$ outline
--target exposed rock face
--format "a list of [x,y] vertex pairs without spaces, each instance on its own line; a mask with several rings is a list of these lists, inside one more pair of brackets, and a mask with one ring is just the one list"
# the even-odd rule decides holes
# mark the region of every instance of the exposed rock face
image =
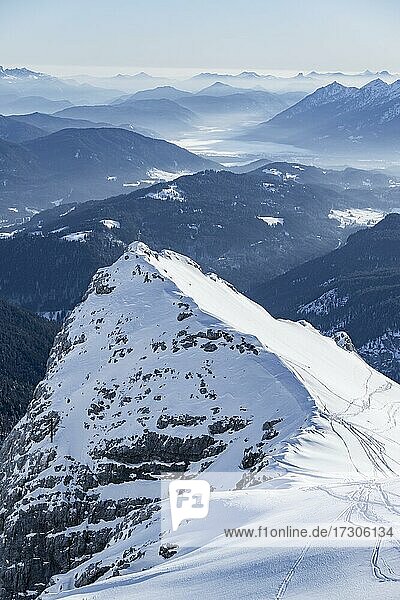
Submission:
[[332,336],[338,346],[350,352],[354,352],[357,350],[356,349],[348,333],[344,331],[337,331],[339,332],[335,332]]
[[[11,433],[1,451],[0,526],[2,537],[0,555],[3,600],[36,596],[51,585],[56,589],[78,587],[120,574],[127,568],[141,568],[141,560],[146,554],[146,545],[135,537],[135,526],[153,518],[159,509],[157,476],[168,471],[200,471],[211,468],[259,470],[270,461],[284,436],[275,428],[293,401],[292,427],[304,423],[304,414],[296,422],[298,408],[287,388],[288,374],[283,384],[272,373],[283,371],[279,360],[262,348],[257,339],[233,330],[203,311],[174,284],[168,265],[179,274],[182,266],[190,264],[195,282],[197,266],[171,253],[159,255],[140,244],[134,246],[110,268],[102,270],[95,276],[84,300],[72,313],[55,341],[45,378],[37,388],[27,414]],[[286,405],[266,427],[270,397],[286,398]],[[173,555],[176,549],[160,547],[158,553],[160,561]]]
[[178,549],[178,545],[167,543],[169,544],[164,544],[160,545],[159,554],[161,556],[165,559],[171,558],[171,557],[175,555]]

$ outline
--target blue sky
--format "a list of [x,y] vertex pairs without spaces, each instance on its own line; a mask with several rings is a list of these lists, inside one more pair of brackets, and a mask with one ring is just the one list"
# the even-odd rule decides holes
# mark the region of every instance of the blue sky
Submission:
[[145,70],[156,72],[164,69],[168,72],[211,69],[235,71],[244,69],[264,71],[337,70],[357,71],[367,68],[400,71],[400,0],[139,0],[0,0],[0,64],[45,66],[59,72],[107,72]]

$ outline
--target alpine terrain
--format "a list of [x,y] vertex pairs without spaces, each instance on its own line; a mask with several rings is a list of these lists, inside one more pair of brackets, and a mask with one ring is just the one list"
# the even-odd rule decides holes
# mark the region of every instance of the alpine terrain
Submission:
[[[204,598],[341,598],[346,597],[394,600],[400,575],[396,535],[357,544],[350,540],[318,544],[306,539],[296,543],[250,545],[223,534],[226,527],[299,524],[391,525],[397,533],[400,461],[398,409],[400,386],[367,365],[347,342],[343,348],[305,322],[278,321],[215,275],[205,275],[192,260],[168,250],[157,254],[142,243],[135,243],[111,266],[97,272],[82,303],[74,309],[56,338],[44,380],[38,385],[27,413],[4,443],[0,459],[2,600],[26,597],[86,599],[188,598],[188,590]],[[160,523],[160,480],[172,471],[212,481],[209,518],[182,522],[174,534]],[[220,473],[231,473],[229,487]]]
[[322,87],[271,119],[254,127],[245,134],[251,139],[265,140],[297,145],[303,147],[316,149],[324,154],[329,153],[352,153],[389,158],[399,151],[399,133],[400,79],[388,84],[379,78],[367,83],[362,88],[350,87],[334,82]]

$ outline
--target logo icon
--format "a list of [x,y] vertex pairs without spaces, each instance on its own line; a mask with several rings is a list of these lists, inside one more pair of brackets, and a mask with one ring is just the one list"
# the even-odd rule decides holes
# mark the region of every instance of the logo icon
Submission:
[[210,489],[210,485],[208,481],[202,480],[175,480],[170,482],[169,487],[169,496],[171,513],[172,527],[174,532],[182,521],[188,519],[201,519],[206,517],[209,511]]

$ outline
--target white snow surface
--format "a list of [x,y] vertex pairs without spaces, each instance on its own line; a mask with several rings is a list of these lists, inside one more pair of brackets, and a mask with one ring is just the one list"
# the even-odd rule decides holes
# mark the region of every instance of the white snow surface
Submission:
[[188,171],[171,172],[156,168],[153,168],[147,171],[147,175],[152,179],[158,181],[164,181],[166,182],[171,181],[181,176],[190,174],[190,172]]
[[0,232],[0,239],[6,239],[14,237],[20,230],[15,230],[11,232]]
[[[356,353],[347,352],[306,323],[277,320],[215,275],[205,275],[194,262],[171,251],[156,253],[136,242],[113,266],[99,271],[84,302],[74,310],[65,327],[72,345],[62,359],[51,362],[45,380],[48,410],[57,411],[62,419],[53,439],[58,455],[49,468],[52,472],[72,460],[97,469],[93,450],[102,447],[106,440],[128,440],[146,428],[155,431],[159,415],[205,416],[205,420],[190,428],[170,425],[161,431],[174,436],[207,434],[207,426],[224,415],[239,415],[249,421],[244,429],[215,436],[227,445],[223,452],[189,466],[194,475],[201,469],[215,480],[209,519],[182,523],[175,536],[167,532],[165,540],[177,541],[182,550],[167,561],[158,555],[160,525],[158,516],[133,527],[129,522],[101,553],[66,574],[57,576],[43,598],[90,600],[253,598],[314,600],[343,598],[393,600],[400,596],[400,563],[397,539],[360,547],[351,544],[335,546],[302,545],[245,547],[242,540],[225,539],[222,528],[266,524],[351,522],[361,517],[368,523],[393,523],[399,514],[400,434],[400,386],[368,366]],[[263,421],[280,418],[277,437],[264,443],[266,458],[259,467],[265,480],[254,488],[231,491],[222,488],[217,473],[230,471],[240,480],[245,472],[239,466],[244,448],[260,443]],[[105,575],[96,583],[74,590],[74,577],[91,563],[108,564],[131,546],[145,549],[145,554],[118,578]],[[234,339],[219,338],[216,351],[204,352],[202,338],[194,347],[185,348],[178,342],[188,333],[218,329]],[[104,486],[101,498],[136,497],[155,482],[133,482]],[[98,389],[105,386],[116,391],[115,402],[106,403],[103,420],[89,419],[87,411]],[[23,503],[35,503],[43,489],[34,485]],[[149,378],[145,386],[136,373],[154,373],[155,367],[162,375]],[[207,394],[199,393],[195,372],[200,372]],[[47,438],[25,450],[31,453],[51,442]],[[128,392],[140,399],[135,403],[119,403]],[[189,540],[202,541],[195,550],[186,549]],[[236,349],[242,342],[248,344],[242,353]],[[99,291],[98,284],[107,286],[107,291]],[[221,408],[215,417],[211,407]],[[176,353],[173,340],[178,340]]]
[[257,216],[257,218],[261,220],[267,224],[268,225],[273,227],[279,224],[282,225],[284,224],[284,219],[270,216]]
[[68,241],[86,242],[87,238],[87,236],[91,233],[91,229],[90,231],[85,231],[72,233],[64,236],[63,235],[61,239]]
[[76,209],[76,206],[73,206],[65,212],[59,215],[61,217],[63,217],[69,214]]
[[[290,180],[297,181],[298,179],[298,175],[287,172],[284,173],[274,168],[265,168],[267,169],[263,169],[263,173],[278,177],[284,181],[288,181]],[[297,165],[293,165],[293,168],[295,168],[299,170],[305,170],[303,169]]]
[[107,229],[112,229],[116,228],[119,229],[120,227],[120,222],[115,220],[109,219],[104,219],[100,221]]
[[186,198],[183,191],[178,188],[176,184],[172,184],[168,187],[164,188],[157,192],[147,194],[146,196],[153,199],[162,200],[182,202],[186,202]]
[[339,221],[339,227],[344,228],[353,225],[358,225],[371,227],[375,225],[385,217],[385,213],[371,208],[363,209],[350,208],[345,210],[332,209],[327,217]]

